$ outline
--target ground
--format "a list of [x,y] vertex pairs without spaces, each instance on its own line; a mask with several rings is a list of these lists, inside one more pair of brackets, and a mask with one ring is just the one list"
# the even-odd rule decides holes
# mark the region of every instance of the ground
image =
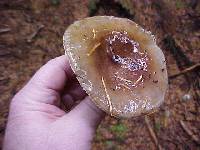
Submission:
[[200,52],[200,4],[198,0],[159,0],[155,1],[147,0],[112,0],[108,1],[104,0],[75,0],[71,1],[67,0],[0,0],[0,7],[0,83],[0,147],[1,149],[8,113],[8,109],[9,103],[14,94],[25,84],[39,67],[50,59],[60,55],[64,54],[62,39],[63,34],[66,28],[76,20],[89,16],[98,15],[110,15],[122,17],[126,17],[136,22],[146,29],[151,31],[155,36],[157,40],[157,44],[161,47],[166,57],[169,79],[169,89],[164,102],[159,111],[144,117],[133,118],[128,120],[118,119],[107,116],[103,121],[97,131],[96,137],[93,142],[93,149],[128,149],[126,150],[143,149],[200,149],[200,78],[199,66],[183,75],[173,77],[173,75],[191,66],[199,64]]

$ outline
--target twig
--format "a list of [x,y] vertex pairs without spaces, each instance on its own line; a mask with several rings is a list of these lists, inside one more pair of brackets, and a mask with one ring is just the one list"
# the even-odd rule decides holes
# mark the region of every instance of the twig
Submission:
[[176,77],[184,74],[191,71],[195,70],[195,69],[200,67],[200,63],[198,63],[196,64],[191,66],[179,72],[169,76],[170,79],[172,79]]
[[0,33],[5,33],[11,31],[11,29],[9,28],[3,28],[5,29],[0,29]]
[[13,53],[9,51],[0,51],[0,57],[7,56]]
[[174,36],[168,35],[164,40],[164,41],[166,48],[168,48],[171,52],[173,56],[176,61],[179,68],[182,69],[183,69],[184,66],[189,66],[193,65],[193,63],[187,56],[183,51],[180,46],[178,46],[174,38],[172,37]]
[[149,132],[155,144],[158,149],[158,150],[162,150],[162,148],[158,142],[157,138],[155,133],[151,127],[150,122],[147,116],[145,116],[145,122]]
[[200,142],[197,136],[192,133],[192,132],[182,120],[181,119],[180,124],[181,126],[184,130],[192,139],[194,141],[195,141],[199,146]]
[[39,26],[35,32],[30,35],[27,39],[27,40],[28,43],[32,42],[32,41],[37,35],[41,30],[42,29],[44,28],[44,25],[39,25]]
[[111,116],[113,116],[112,111],[113,111],[112,104],[110,97],[107,90],[105,82],[103,76],[102,78],[102,82],[106,95],[108,102],[109,106],[109,110],[111,114]]

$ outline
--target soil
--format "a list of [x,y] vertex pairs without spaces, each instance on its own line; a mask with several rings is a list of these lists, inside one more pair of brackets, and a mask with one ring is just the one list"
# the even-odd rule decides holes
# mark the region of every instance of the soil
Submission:
[[[26,83],[39,67],[51,59],[64,53],[62,37],[65,30],[68,26],[76,20],[90,16],[97,15],[110,15],[128,18],[136,22],[154,34],[157,40],[157,44],[161,47],[166,57],[168,72],[169,76],[198,63],[200,56],[200,4],[198,0],[157,0],[159,1],[143,0],[139,1],[135,0],[112,0],[108,1],[104,0],[97,0],[92,2],[88,0],[75,0],[71,1],[67,0],[0,0],[0,7],[0,82],[0,149],[2,148],[2,144],[8,113],[8,109],[10,101],[17,91]],[[197,68],[185,74],[174,78],[169,78],[169,89],[164,103],[161,107],[159,111],[148,116],[150,126],[157,139],[159,144],[156,144],[155,143],[147,127],[144,117],[133,118],[128,120],[118,119],[107,116],[103,121],[97,131],[96,137],[93,142],[93,149],[125,149],[129,150],[140,149],[157,149],[159,145],[164,149],[200,149],[200,87],[200,70]],[[183,122],[187,129],[191,131],[192,135],[180,124]],[[197,140],[193,139],[195,135]]]

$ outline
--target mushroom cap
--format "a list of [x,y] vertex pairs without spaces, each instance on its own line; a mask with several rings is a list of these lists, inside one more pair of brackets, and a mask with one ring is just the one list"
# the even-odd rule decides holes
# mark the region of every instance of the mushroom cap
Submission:
[[125,18],[119,18],[111,16],[95,16],[76,21],[71,25],[66,30],[63,38],[65,53],[68,56],[70,64],[80,84],[90,97],[93,102],[101,109],[115,117],[124,118],[128,118],[149,113],[156,110],[163,103],[168,86],[168,80],[165,57],[161,49],[156,44],[155,38],[150,32],[145,30],[134,22]]

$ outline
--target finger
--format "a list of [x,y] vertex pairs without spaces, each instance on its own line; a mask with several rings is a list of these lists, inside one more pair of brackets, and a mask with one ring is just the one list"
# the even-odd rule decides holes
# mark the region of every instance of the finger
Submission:
[[65,88],[65,90],[62,95],[63,95],[61,100],[65,106],[65,109],[68,111],[78,103],[75,102],[80,101],[87,95],[86,93],[80,85],[77,79],[75,78],[77,77],[73,78],[69,81],[70,83],[71,84],[67,84]]
[[95,105],[94,104],[89,98],[88,95],[83,101],[67,114],[67,115],[63,116],[63,120],[68,115],[70,116],[77,120],[81,120],[86,124],[87,124],[93,128],[93,129],[97,129],[96,128],[104,117],[105,115],[106,114]]
[[37,71],[30,81],[27,84],[15,97],[14,99],[17,99],[21,101],[32,102],[40,102],[48,104],[57,105],[59,105],[60,99],[60,91],[65,88],[64,87],[68,79],[69,80],[73,75],[73,73],[71,69],[66,56],[61,56],[51,60]]
[[41,88],[51,89],[54,90],[59,91],[63,89],[67,80],[73,76],[73,72],[69,64],[67,56],[63,55],[63,56],[58,57],[49,61],[49,62],[39,69],[30,81],[27,86],[30,86],[34,88],[37,86]]
[[71,95],[67,94],[65,94],[62,98],[62,100],[61,100],[64,106],[64,110],[67,111],[71,110],[71,107],[72,109],[75,104],[75,101]]
[[75,101],[78,100],[82,100],[86,95],[86,93],[80,85],[79,83],[75,83],[77,84],[73,84],[68,90],[67,88],[67,92],[66,90],[64,94],[66,93],[72,96],[72,97]]

